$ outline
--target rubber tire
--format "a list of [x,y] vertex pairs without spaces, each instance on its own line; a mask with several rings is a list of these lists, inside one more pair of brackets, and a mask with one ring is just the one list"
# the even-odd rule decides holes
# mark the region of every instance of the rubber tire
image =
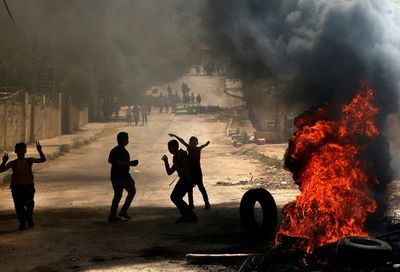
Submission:
[[[261,188],[253,189],[246,192],[243,196],[240,203],[240,218],[242,226],[246,232],[259,236],[264,237],[269,237],[275,234],[277,223],[278,216],[277,211],[277,207],[274,199],[270,193],[266,190]],[[254,210],[256,202],[260,202],[259,203],[262,209],[263,216],[261,225],[257,222],[255,217]]]
[[375,238],[369,237],[347,237],[337,242],[336,250],[336,254],[340,263],[350,265],[363,266],[378,265],[383,264],[391,260],[392,254],[392,249],[390,245],[384,241]]

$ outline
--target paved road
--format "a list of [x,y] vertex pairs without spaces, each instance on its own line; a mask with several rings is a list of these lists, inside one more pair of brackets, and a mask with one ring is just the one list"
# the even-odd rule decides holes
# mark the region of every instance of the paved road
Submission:
[[[127,148],[133,157],[141,162],[132,173],[136,181],[137,193],[130,211],[133,216],[132,220],[111,224],[106,222],[109,207],[112,197],[112,189],[108,178],[110,167],[107,163],[108,152],[115,144],[115,132],[102,137],[92,144],[76,149],[64,156],[35,168],[37,189],[35,217],[36,225],[34,229],[22,232],[16,230],[17,224],[9,191],[4,188],[0,191],[2,201],[0,219],[0,261],[3,271],[72,271],[123,271],[129,267],[129,271],[202,271],[200,267],[188,266],[184,264],[184,254],[190,252],[219,252],[252,251],[256,242],[248,239],[241,229],[238,214],[239,201],[246,188],[242,186],[216,186],[216,182],[229,180],[237,181],[249,178],[249,172],[256,176],[262,174],[262,167],[245,157],[232,155],[236,151],[225,136],[226,123],[208,120],[210,116],[192,116],[165,114],[150,115],[150,121],[147,127],[127,127],[123,123],[117,131],[128,131],[131,141]],[[175,176],[166,176],[160,156],[167,152],[166,144],[170,131],[186,138],[193,135],[198,136],[200,143],[211,140],[211,145],[205,149],[202,157],[206,187],[209,193],[213,209],[204,211],[200,193],[195,189],[195,201],[199,222],[194,224],[175,224],[178,213],[168,197],[172,188],[168,186]]]

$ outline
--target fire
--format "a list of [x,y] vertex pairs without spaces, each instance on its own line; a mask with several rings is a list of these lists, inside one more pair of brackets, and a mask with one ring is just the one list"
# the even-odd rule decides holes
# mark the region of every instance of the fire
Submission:
[[363,153],[367,148],[368,143],[380,134],[375,121],[376,116],[379,111],[374,104],[374,90],[361,81],[361,88],[349,104],[342,106],[338,121],[328,118],[327,107],[321,107],[297,117],[295,123],[297,130],[291,137],[285,159],[286,166],[293,172],[293,177],[301,192],[296,201],[288,204],[284,208],[285,218],[276,237],[277,244],[281,242],[282,235],[300,237],[299,242],[295,246],[310,254],[316,247],[325,245],[348,236],[366,236],[365,223],[368,216],[376,210],[377,205],[373,198],[371,187],[378,182],[376,176],[371,172],[368,162]]

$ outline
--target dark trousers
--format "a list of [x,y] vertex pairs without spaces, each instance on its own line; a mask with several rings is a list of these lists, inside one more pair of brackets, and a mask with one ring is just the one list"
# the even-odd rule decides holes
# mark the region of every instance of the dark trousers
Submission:
[[134,197],[136,193],[136,190],[134,180],[131,178],[126,178],[122,180],[112,180],[112,184],[114,192],[114,195],[110,211],[110,217],[116,217],[119,203],[122,197],[122,194],[124,189],[126,190],[128,194],[122,207],[121,210],[124,211],[128,210]]
[[183,179],[180,178],[176,184],[170,196],[171,201],[174,203],[182,215],[184,215],[191,212],[191,210],[188,205],[183,199],[187,192],[188,193],[192,188],[192,186],[187,182]]
[[[203,182],[203,178],[202,176],[198,178],[197,182],[197,186],[201,193],[205,204],[209,203],[208,195],[204,186]],[[188,195],[189,205],[194,206],[193,193],[193,188],[191,188],[188,193]]]
[[32,182],[31,184],[21,185],[12,185],[11,190],[15,208],[18,219],[21,225],[26,226],[27,222],[32,222],[33,213],[34,205],[34,198],[35,190],[34,185]]

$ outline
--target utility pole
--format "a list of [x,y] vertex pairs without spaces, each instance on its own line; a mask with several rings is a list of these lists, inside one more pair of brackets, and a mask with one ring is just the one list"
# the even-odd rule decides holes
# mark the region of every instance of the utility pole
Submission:
[[36,34],[34,37],[33,35],[32,46],[32,76],[31,97],[31,110],[30,135],[30,142],[35,142],[35,98],[37,91],[37,39]]

